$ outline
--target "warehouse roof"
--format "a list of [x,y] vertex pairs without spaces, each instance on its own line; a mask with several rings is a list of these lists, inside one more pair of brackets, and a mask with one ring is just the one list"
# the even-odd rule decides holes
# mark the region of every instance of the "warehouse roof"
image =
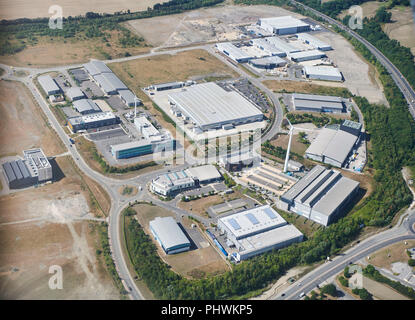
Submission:
[[286,53],[280,50],[274,45],[265,39],[263,38],[255,38],[257,39],[252,39],[251,42],[254,45],[265,51],[266,51],[271,55],[280,55],[284,53],[284,54]]
[[109,92],[121,90],[126,90],[128,89],[126,85],[114,74],[112,73],[104,73],[94,76],[94,79],[98,82],[105,92]]
[[317,202],[312,209],[329,217],[333,212],[352,192],[359,184],[359,182],[350,179],[345,177],[340,178],[336,184]]
[[247,237],[255,233],[258,233],[276,228],[287,224],[287,222],[273,209],[268,205],[258,207],[243,211],[227,216],[223,218],[219,219],[229,230],[238,239]]
[[291,53],[300,52],[301,50],[282,39],[276,36],[272,37],[269,37],[265,38],[266,40],[267,41],[273,45],[278,49],[286,53],[286,54]]
[[282,16],[284,17],[279,17],[263,18],[259,19],[262,25],[262,23],[264,23],[269,25],[276,29],[288,28],[301,27],[309,26],[309,24],[299,19],[295,18],[291,16]]
[[169,83],[155,84],[154,87],[157,91],[158,90],[166,88],[175,87],[180,87],[184,85],[184,83],[182,82],[167,82]]
[[324,151],[324,156],[337,161],[342,164],[346,159],[352,148],[357,141],[358,137],[350,133],[341,130],[337,130],[336,133],[328,144]]
[[104,62],[97,60],[93,60],[88,63],[84,64],[85,69],[93,76],[103,73],[112,73],[111,69],[108,68]]
[[325,169],[322,165],[317,165],[311,169],[305,176],[291,187],[287,192],[282,195],[282,198],[288,201],[292,201],[310,184],[319,176],[323,173]]
[[128,90],[119,90],[118,92],[120,96],[128,105],[135,104],[135,101],[137,101],[137,105],[141,104],[141,100],[134,95],[131,91],[127,89]]
[[2,165],[3,166],[3,170],[5,174],[8,181],[9,182],[22,179],[31,177],[31,176],[25,164],[22,160],[16,160],[18,161],[7,162]]
[[214,165],[208,164],[210,165],[206,165],[195,167],[190,168],[186,170],[189,176],[196,178],[201,182],[212,180],[219,179],[222,177],[220,173]]
[[316,75],[315,74],[326,76],[340,77],[341,78],[342,76],[338,68],[337,68],[330,66],[305,66],[304,68],[305,74],[309,75],[310,74]]
[[289,56],[290,58],[295,60],[298,59],[307,58],[318,57],[322,57],[326,55],[325,53],[319,50],[307,50],[309,51],[305,51],[290,53]]
[[244,59],[248,59],[252,58],[252,56],[243,51],[230,42],[225,42],[227,43],[219,43],[215,46],[217,46],[219,50],[226,51],[228,55],[232,56],[234,59],[239,60]]
[[85,97],[85,96],[82,90],[78,87],[71,87],[66,91],[66,95],[72,100],[76,98]]
[[152,182],[160,185],[164,187],[169,187],[176,185],[180,185],[189,183],[193,183],[194,181],[192,177],[188,176],[185,170],[181,170],[183,171],[178,171],[162,174],[157,177]]
[[263,114],[253,104],[237,92],[233,91],[228,92],[213,82],[194,85],[185,91],[168,94],[169,99],[182,109],[183,112],[187,113],[198,126],[203,126],[212,125],[229,121],[237,120],[249,117],[261,116]]
[[254,65],[263,65],[265,66],[271,64],[276,64],[278,65],[282,63],[286,64],[287,62],[283,59],[277,56],[273,56],[271,57],[267,57],[255,59],[253,59],[249,62],[256,64]]
[[82,114],[84,113],[88,113],[101,112],[100,108],[90,99],[80,99],[82,100],[77,100],[73,102],[73,105],[76,110]]
[[286,224],[277,228],[266,231],[265,232],[248,237],[238,240],[238,242],[242,247],[239,253],[242,254],[246,254],[252,251],[257,251],[263,248],[270,247],[279,243],[286,243],[290,241],[303,236],[303,234],[294,226],[290,224]]
[[318,49],[324,49],[326,50],[331,49],[331,46],[328,44],[311,35],[307,33],[300,33],[296,34],[297,38],[309,43],[312,46]]
[[38,77],[38,81],[39,83],[47,94],[52,91],[58,91],[62,90],[60,88],[55,81],[55,80],[52,79],[50,75],[43,75]]
[[333,96],[317,95],[307,94],[295,93],[292,95],[294,99],[309,100],[321,101],[330,102],[342,102],[342,98],[341,97]]
[[[325,127],[320,132],[316,139],[312,142],[306,151],[306,153],[318,155],[323,155],[326,148],[337,132],[337,130],[330,129]],[[338,145],[337,148],[339,148]]]
[[188,245],[190,246],[190,242],[177,223],[172,217],[156,217],[154,220],[150,221],[150,227],[156,235],[158,239],[162,244],[165,250],[171,249],[179,246]]
[[67,120],[73,125],[84,123],[88,123],[92,122],[99,121],[107,120],[116,118],[116,116],[111,112],[97,112],[99,113],[89,114],[84,116],[72,117]]
[[294,105],[295,109],[303,108],[318,109],[320,110],[324,108],[335,109],[342,111],[344,108],[343,103],[341,98],[337,97],[333,97],[327,96],[326,99],[325,96],[320,96],[297,94],[293,94],[292,96],[294,100]]
[[361,123],[346,119],[345,119],[342,124],[342,126],[350,127],[351,128],[360,130],[362,128],[362,124]]

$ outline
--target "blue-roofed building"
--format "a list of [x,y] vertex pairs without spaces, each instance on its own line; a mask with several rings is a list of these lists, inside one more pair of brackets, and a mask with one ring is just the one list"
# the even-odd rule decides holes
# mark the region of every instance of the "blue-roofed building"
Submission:
[[302,233],[293,226],[289,224],[273,209],[269,205],[265,205],[233,214],[219,219],[218,224],[219,229],[226,234],[227,240],[231,242],[235,245],[237,251],[234,256],[237,261],[244,260],[259,254],[270,250],[277,249],[287,246],[293,243],[302,241],[303,237]]

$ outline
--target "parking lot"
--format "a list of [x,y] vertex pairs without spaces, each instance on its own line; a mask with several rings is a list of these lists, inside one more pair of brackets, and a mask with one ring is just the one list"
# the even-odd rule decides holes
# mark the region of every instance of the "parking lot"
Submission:
[[126,104],[122,101],[120,97],[116,95],[114,95],[112,96],[106,97],[105,100],[111,107],[112,108],[118,111],[123,111],[130,108],[126,106]]

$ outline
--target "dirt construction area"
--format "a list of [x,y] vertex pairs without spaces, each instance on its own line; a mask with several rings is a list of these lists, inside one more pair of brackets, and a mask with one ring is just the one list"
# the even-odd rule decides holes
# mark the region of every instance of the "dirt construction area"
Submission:
[[276,6],[267,6],[263,5],[253,6],[231,6],[220,6],[212,8],[205,8],[180,14],[144,19],[134,20],[127,22],[136,32],[145,38],[147,42],[155,46],[167,47],[182,46],[188,45],[194,43],[200,43],[218,41],[229,41],[238,39],[241,33],[239,26],[255,24],[259,18],[282,16],[291,15],[297,17],[301,16]]
[[0,104],[0,157],[8,155],[22,155],[23,150],[41,146],[47,156],[57,155],[63,152],[63,149],[55,137],[53,132],[47,128],[39,106],[35,104],[28,89],[22,83],[0,80],[0,93],[1,97]]
[[52,0],[33,0],[29,2],[24,0],[16,0],[12,1],[4,0],[0,0],[0,19],[9,19],[27,18],[50,17],[54,13],[49,13],[49,7],[53,5],[58,5],[62,7],[62,13],[64,17],[72,16],[83,15],[87,12],[91,11],[99,13],[114,13],[114,12],[130,10],[133,12],[147,10],[148,7],[153,7],[154,4],[166,2],[166,0],[142,0],[138,1],[134,0],[119,0],[115,1],[107,0],[94,0],[85,2],[80,0],[69,0],[56,2]]
[[[105,268],[101,257],[96,255],[96,249],[100,248],[96,225],[104,219],[95,219],[97,209],[91,199],[88,187],[74,169],[67,156],[56,160],[64,175],[60,181],[39,188],[35,188],[0,197],[0,241],[2,245],[0,249],[0,299],[119,299],[119,294]],[[63,290],[50,290],[48,284],[50,278],[49,267],[55,265],[62,267],[63,273]]]

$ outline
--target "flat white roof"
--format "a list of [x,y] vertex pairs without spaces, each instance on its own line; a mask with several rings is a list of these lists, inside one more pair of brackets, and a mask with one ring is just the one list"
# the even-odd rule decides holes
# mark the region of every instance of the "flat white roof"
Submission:
[[55,81],[55,80],[52,79],[50,75],[43,75],[38,77],[38,81],[39,83],[47,94],[52,91],[60,91],[60,88]]
[[322,57],[326,55],[325,53],[319,50],[307,50],[309,51],[304,51],[292,53],[288,54],[291,59],[295,59],[308,58],[315,57],[317,58]]
[[103,73],[112,73],[111,69],[108,68],[104,62],[97,60],[92,60],[88,63],[84,64],[84,67],[90,75],[94,76],[95,75]]
[[305,70],[305,74],[310,75],[321,75],[325,76],[342,77],[340,72],[339,69],[331,66],[305,66],[304,69]]
[[84,97],[84,94],[82,90],[78,87],[71,87],[66,91],[66,95],[72,100],[75,98]]
[[236,91],[226,91],[215,83],[210,82],[198,84],[188,88],[184,91],[172,93],[168,95],[169,100],[174,103],[200,127],[219,124],[226,122],[238,121],[245,118],[254,117],[262,117],[261,111],[249,101]]
[[268,205],[258,207],[227,216],[219,219],[229,230],[233,234],[236,239],[243,238],[255,233],[272,229],[285,225],[287,222],[273,209]]
[[299,33],[295,35],[301,40],[306,41],[312,46],[316,48],[332,49],[330,48],[332,47],[328,44],[311,35],[307,33]]
[[291,53],[300,52],[301,50],[284,40],[276,36],[272,36],[274,37],[270,37],[264,38],[265,40],[274,46],[279,50],[286,53],[287,54]]
[[221,178],[221,174],[220,173],[214,165],[208,164],[210,165],[206,165],[195,167],[190,168],[186,170],[189,176],[196,178],[201,182],[215,179],[219,179]]
[[273,27],[273,28],[278,29],[290,28],[299,27],[304,27],[309,26],[309,24],[304,22],[299,19],[295,18],[291,16],[282,16],[284,17],[279,17],[263,18],[259,19],[261,24],[263,23]]
[[233,44],[231,42],[227,42],[225,43],[219,43],[216,45],[218,49],[222,51],[226,51],[228,55],[229,55],[233,58],[238,60],[243,59],[247,59],[252,58],[252,56],[247,54],[246,52],[237,47]]

